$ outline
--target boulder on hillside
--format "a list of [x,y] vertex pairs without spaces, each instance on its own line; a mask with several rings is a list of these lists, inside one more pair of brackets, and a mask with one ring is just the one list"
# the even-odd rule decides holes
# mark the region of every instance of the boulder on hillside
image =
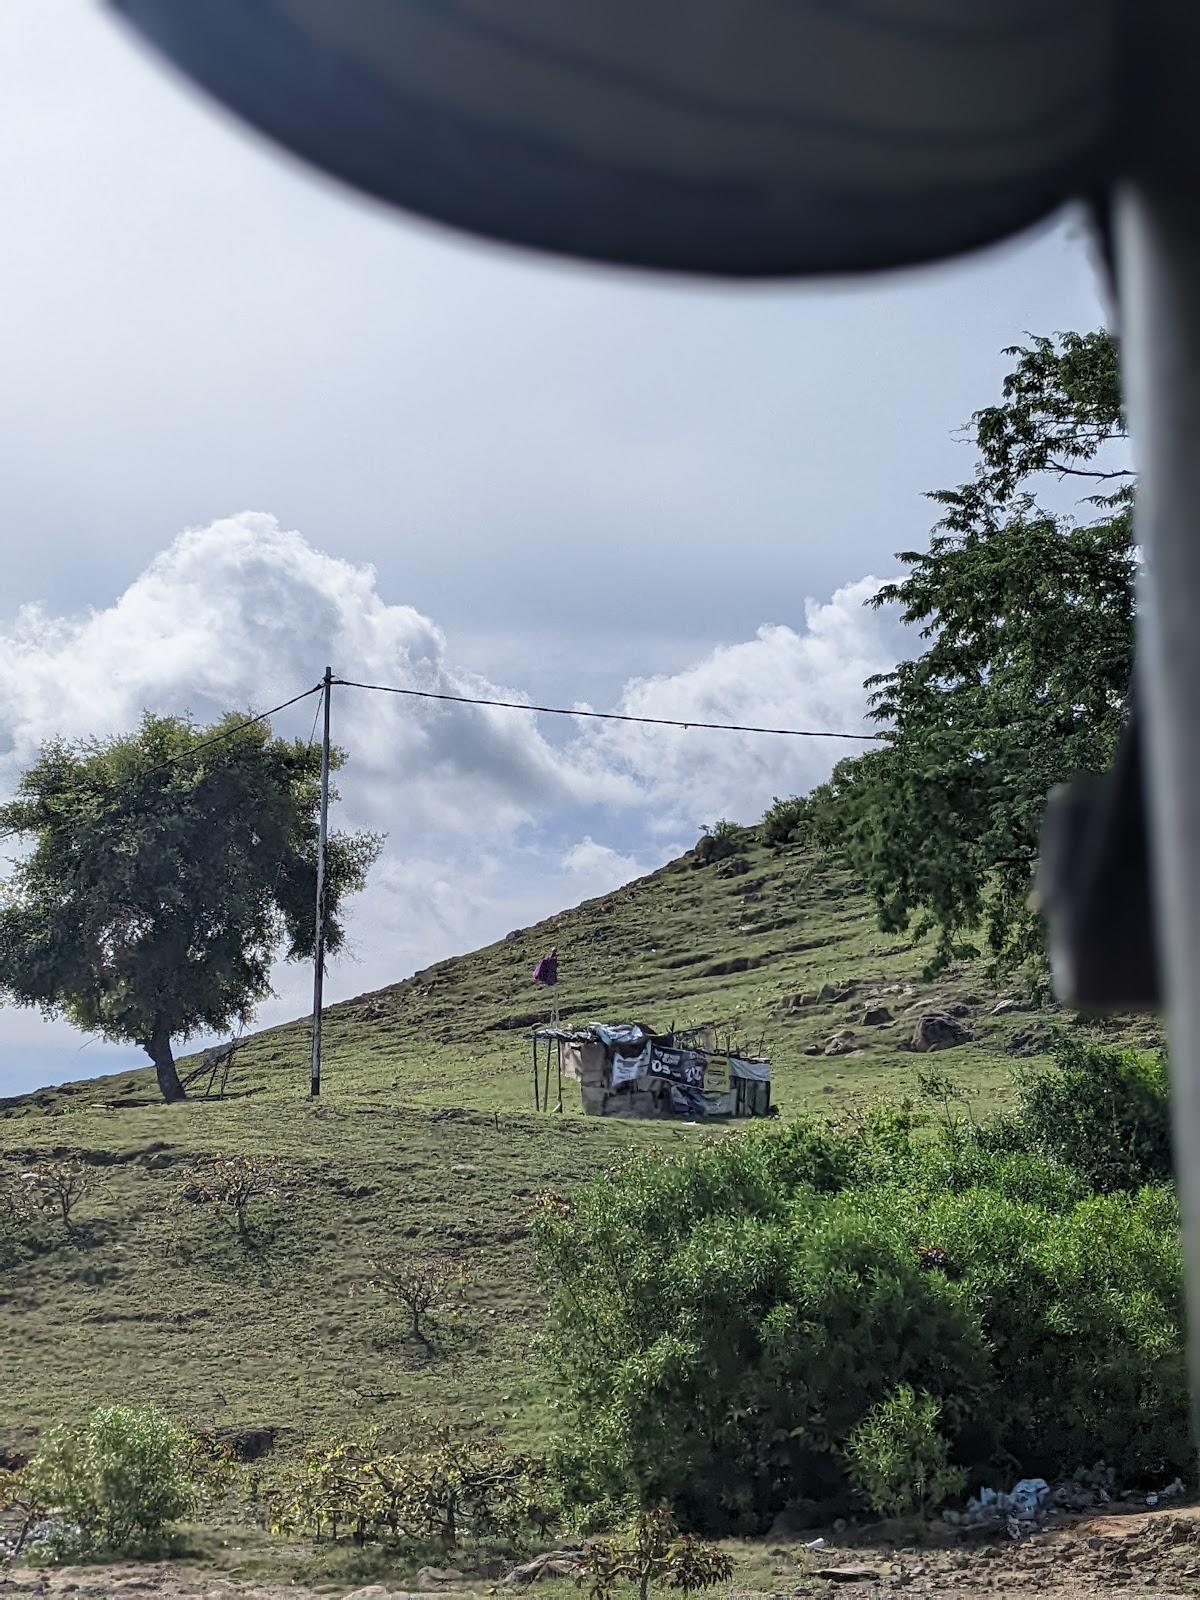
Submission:
[[998,1016],[1027,1011],[1033,1008],[1031,1003],[1021,996],[1010,995],[1001,998],[991,1009],[991,1015]]
[[751,871],[751,863],[747,857],[739,855],[733,855],[719,862],[717,869],[717,876],[723,879],[743,876]]
[[737,846],[734,840],[726,836],[716,836],[705,832],[691,851],[691,864],[694,868],[707,866],[737,854]]
[[911,1050],[919,1052],[930,1052],[954,1047],[973,1040],[972,1031],[946,1012],[930,1012],[922,1015],[917,1021],[910,1044]]
[[824,1047],[824,1055],[829,1056],[837,1056],[849,1054],[857,1048],[857,1038],[854,1032],[848,1029],[843,1029],[831,1037]]
[[894,1020],[892,1013],[886,1006],[881,1005],[867,1008],[862,1015],[862,1026],[885,1026],[891,1024]]

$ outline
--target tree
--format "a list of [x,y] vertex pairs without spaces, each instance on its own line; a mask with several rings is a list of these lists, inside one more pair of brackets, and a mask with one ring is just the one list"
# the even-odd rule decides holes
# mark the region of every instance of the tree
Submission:
[[[302,742],[274,738],[263,722],[248,726],[233,712],[208,729],[174,717],[146,716],[137,732],[105,741],[51,742],[21,778],[16,798],[0,808],[0,829],[24,835],[33,845],[0,888],[0,998],[64,1017],[83,1030],[137,1043],[150,1055],[165,1100],[184,1099],[171,1041],[249,1021],[257,1002],[270,992],[270,967],[281,943],[289,960],[313,956],[320,753]],[[328,843],[325,884],[325,948],[334,953],[343,943],[342,903],[361,886],[381,844],[374,834],[333,833]]]
[[[975,413],[970,429],[980,457],[973,482],[930,495],[942,510],[927,551],[900,553],[908,574],[878,591],[872,605],[896,604],[929,644],[920,656],[868,681],[874,716],[891,726],[883,749],[841,763],[810,801],[809,825],[862,875],[887,929],[938,933],[935,967],[979,952],[979,930],[997,968],[1041,957],[1043,929],[1028,904],[1042,811],[1050,787],[1076,774],[1109,766],[1123,715],[1132,662],[1135,569],[1131,476],[1116,447],[1125,435],[1115,345],[1107,332],[1062,334],[1007,351],[1017,359],[998,405]],[[1037,498],[1052,482],[1089,482],[1083,519],[1046,509]]]

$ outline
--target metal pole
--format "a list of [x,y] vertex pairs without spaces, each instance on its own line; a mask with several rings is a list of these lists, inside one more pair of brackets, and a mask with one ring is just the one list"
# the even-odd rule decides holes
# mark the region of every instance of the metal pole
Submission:
[[324,950],[324,896],[328,819],[330,754],[330,721],[332,674],[331,667],[326,666],[323,682],[323,697],[324,711],[321,774],[321,788],[316,887],[314,972],[310,1097],[315,1100],[320,1095]]
[[[1131,179],[1117,201],[1116,228],[1122,364],[1138,470],[1137,534],[1144,553],[1138,625],[1138,685],[1146,708],[1146,763],[1151,852],[1158,932],[1170,1028],[1175,1163],[1182,1215],[1189,1311],[1193,1407],[1200,1392],[1200,907],[1200,203],[1190,180],[1198,165],[1182,141],[1160,147],[1160,172]],[[1192,101],[1178,109],[1194,121]]]
[[535,1111],[540,1111],[539,1078],[538,1047],[537,1035],[535,1031],[532,1037],[533,1090]]

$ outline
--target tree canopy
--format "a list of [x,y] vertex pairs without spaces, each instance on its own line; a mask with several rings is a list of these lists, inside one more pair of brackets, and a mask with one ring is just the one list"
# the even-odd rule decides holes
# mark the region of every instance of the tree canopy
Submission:
[[[935,966],[985,948],[999,967],[1041,956],[1043,930],[1028,904],[1042,810],[1050,787],[1076,774],[1103,770],[1111,761],[1132,669],[1135,554],[1132,530],[1132,478],[1119,447],[1125,430],[1114,341],[1101,331],[1036,338],[1007,352],[1016,359],[999,404],[975,413],[969,429],[979,457],[972,482],[930,495],[941,511],[927,550],[899,553],[907,574],[879,590],[872,605],[897,605],[928,645],[921,655],[868,682],[873,714],[890,729],[882,749],[842,762],[811,798],[806,814],[813,830],[859,870],[887,929],[938,933]],[[1051,485],[1080,481],[1091,490],[1070,516],[1043,504]]]
[[[136,732],[104,741],[50,742],[21,779],[15,799],[0,807],[0,829],[25,836],[32,844],[0,888],[0,999],[41,1009],[109,1039],[135,1042],[151,1057],[165,1099],[183,1098],[171,1041],[246,1023],[270,989],[270,966],[280,950],[291,960],[313,957],[321,752],[302,742],[274,738],[267,726],[231,713],[207,729],[178,718],[147,715]],[[334,832],[329,839],[325,883],[325,947],[334,953],[344,942],[343,900],[362,885],[381,844],[372,834]]]

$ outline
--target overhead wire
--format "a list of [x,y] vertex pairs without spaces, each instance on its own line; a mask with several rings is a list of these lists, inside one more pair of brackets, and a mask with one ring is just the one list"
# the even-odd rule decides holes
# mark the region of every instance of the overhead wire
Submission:
[[[887,735],[837,730],[796,728],[659,717],[629,713],[536,704],[490,697],[462,695],[334,677],[331,681],[333,685],[430,701],[521,711],[528,713],[688,730],[715,731],[803,738],[826,738],[867,743],[883,743]],[[128,787],[157,772],[166,770],[323,691],[323,681],[318,683],[279,704],[247,718],[138,773]],[[0,844],[28,830],[14,828],[0,834]],[[320,709],[318,705],[308,743],[313,743]]]
[[812,738],[828,738],[867,742],[881,742],[887,737],[883,734],[775,727],[659,717],[534,704],[493,698],[469,696],[334,678],[331,683],[340,686],[456,704],[487,706],[542,714],[679,728]]

